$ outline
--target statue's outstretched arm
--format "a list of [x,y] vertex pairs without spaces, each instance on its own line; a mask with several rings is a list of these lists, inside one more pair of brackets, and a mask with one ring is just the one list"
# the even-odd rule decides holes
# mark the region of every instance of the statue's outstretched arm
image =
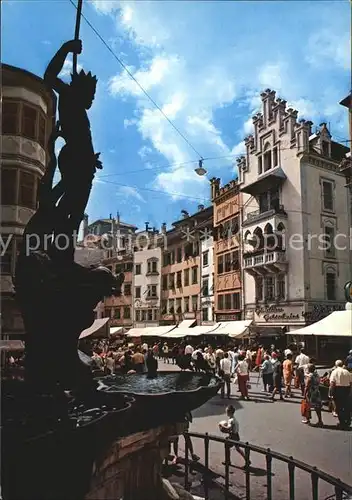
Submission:
[[44,76],[44,80],[48,85],[59,93],[67,87],[67,86],[58,76],[62,69],[64,65],[67,56],[70,52],[80,54],[82,49],[82,45],[80,40],[73,40],[63,44],[59,51],[55,55],[47,67]]

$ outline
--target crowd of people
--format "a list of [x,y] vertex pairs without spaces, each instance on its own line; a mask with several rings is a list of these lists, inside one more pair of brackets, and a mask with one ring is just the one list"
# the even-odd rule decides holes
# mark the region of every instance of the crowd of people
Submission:
[[[183,370],[201,371],[216,375],[222,379],[221,397],[231,399],[233,388],[237,384],[237,392],[240,399],[250,400],[251,385],[250,372],[258,372],[257,384],[262,380],[262,390],[273,402],[277,398],[283,400],[297,396],[301,398],[302,423],[310,425],[313,411],[317,414],[318,426],[323,426],[322,413],[323,398],[322,393],[321,378],[316,368],[316,361],[307,355],[302,347],[298,352],[293,345],[282,351],[272,346],[265,348],[261,345],[244,348],[244,346],[213,346],[204,344],[194,345],[183,341],[177,344],[160,341],[150,345],[143,343],[139,345],[129,344],[114,346],[108,345],[107,341],[101,341],[94,346],[92,359],[97,369],[109,374],[118,373],[147,373],[155,377],[158,366],[158,360],[168,364],[178,365]],[[334,368],[324,375],[329,379],[328,399],[331,404],[334,416],[338,418],[338,426],[342,428],[350,427],[351,421],[352,354],[352,353],[352,349],[345,360],[337,360]]]

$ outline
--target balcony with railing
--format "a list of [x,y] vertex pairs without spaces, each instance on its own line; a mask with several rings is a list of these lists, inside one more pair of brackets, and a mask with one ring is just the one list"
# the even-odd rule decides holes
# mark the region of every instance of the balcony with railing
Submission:
[[242,224],[243,227],[248,227],[253,225],[257,225],[261,222],[269,223],[276,228],[281,223],[288,218],[288,216],[285,210],[283,205],[280,205],[276,208],[274,207],[267,210],[263,209],[259,209],[248,212],[245,214],[243,223]]
[[287,259],[286,252],[282,250],[275,250],[277,251],[265,252],[254,255],[246,254],[244,258],[244,270],[253,275],[261,274],[274,273],[286,271],[288,264]]

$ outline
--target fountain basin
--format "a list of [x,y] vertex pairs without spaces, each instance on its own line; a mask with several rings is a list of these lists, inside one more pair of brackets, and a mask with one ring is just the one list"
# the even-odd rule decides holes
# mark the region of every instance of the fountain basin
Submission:
[[146,374],[115,375],[97,378],[107,387],[101,391],[108,394],[122,393],[131,396],[135,399],[135,403],[131,409],[128,426],[131,433],[154,427],[160,424],[165,424],[178,419],[182,420],[185,414],[201,406],[217,394],[222,384],[221,380],[217,377],[203,373],[172,371],[160,371],[156,378],[149,379]]
[[[1,465],[2,471],[2,494],[4,500],[58,500],[74,498],[78,500],[83,498],[89,489],[93,464],[112,442],[127,433],[126,425],[129,421],[129,415],[134,399],[121,393],[112,395],[95,392],[87,402],[78,406],[70,402],[58,415],[57,410],[49,412],[52,402],[49,396],[32,396],[32,402],[29,396],[21,401],[20,395],[26,392],[22,385],[12,384],[12,390],[17,386],[16,394],[2,393],[2,423],[1,430],[3,459]],[[31,409],[39,404],[40,410],[32,414]]]

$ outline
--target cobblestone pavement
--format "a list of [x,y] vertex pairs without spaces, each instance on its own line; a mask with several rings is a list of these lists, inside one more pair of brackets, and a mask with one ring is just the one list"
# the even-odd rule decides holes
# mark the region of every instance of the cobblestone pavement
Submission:
[[[313,426],[307,426],[301,423],[300,406],[301,397],[298,391],[294,391],[295,397],[286,401],[271,402],[267,394],[263,393],[261,384],[257,385],[258,374],[251,374],[251,382],[250,401],[242,401],[238,399],[237,385],[232,384],[232,394],[231,403],[236,407],[236,416],[240,425],[240,436],[242,441],[274,450],[316,467],[352,485],[352,431],[341,431],[336,429],[336,420],[331,413],[323,412],[324,428],[317,428]],[[218,395],[204,405],[193,412],[193,422],[190,427],[190,431],[220,435],[217,423],[225,418],[225,409],[229,401],[221,399]],[[251,457],[253,469],[251,473],[251,499],[255,500],[264,498],[266,488],[265,457],[253,453]],[[288,499],[288,478],[287,465],[273,462],[273,499],[280,500]],[[232,468],[230,477],[231,489],[236,498],[245,498],[245,474],[240,468],[244,464],[242,459],[233,449],[232,461],[238,468]],[[219,476],[216,480],[223,483],[224,469],[222,463],[224,459],[224,449],[220,443],[211,443],[210,452],[210,463],[212,471]],[[311,487],[310,476],[302,472],[296,472],[296,500],[307,500],[311,498]],[[334,499],[332,488],[320,483],[318,500]],[[202,441],[194,439],[195,452],[203,459],[204,451]],[[173,370],[178,368],[170,364],[159,363],[159,369]],[[193,482],[197,484],[201,478],[201,473],[193,475]],[[199,494],[202,490],[196,485],[193,493]],[[183,450],[184,444],[181,438],[179,449]],[[220,498],[214,490],[213,500]],[[312,422],[316,417],[313,413]]]

